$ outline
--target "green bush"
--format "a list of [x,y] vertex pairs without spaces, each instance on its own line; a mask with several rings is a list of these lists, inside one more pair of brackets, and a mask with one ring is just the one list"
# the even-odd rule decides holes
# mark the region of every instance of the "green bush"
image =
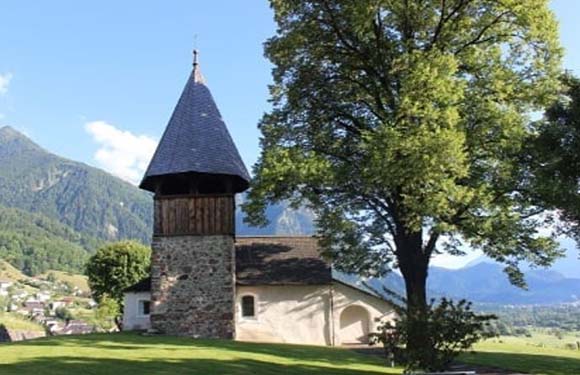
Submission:
[[66,321],[69,321],[74,319],[74,317],[72,313],[67,308],[63,307],[58,307],[60,308],[55,309],[55,316],[59,319]]
[[[415,370],[419,369],[433,371],[444,371],[452,361],[462,352],[471,348],[473,344],[482,339],[494,336],[487,327],[491,321],[497,318],[493,315],[481,315],[473,312],[470,301],[462,300],[456,302],[443,297],[436,306],[433,299],[428,307],[425,318],[420,322],[410,319],[404,312],[393,322],[387,322],[380,326],[379,332],[371,334],[371,342],[383,344],[385,351],[390,358],[405,365],[408,370]],[[404,347],[410,327],[420,325],[427,331],[426,337],[430,340],[427,351]]]
[[123,299],[123,294],[125,289],[141,280],[149,275],[151,250],[146,246],[134,241],[122,241],[109,244],[99,249],[89,260],[86,265],[86,273],[93,298],[100,304],[103,297],[107,296],[116,300],[122,311]]

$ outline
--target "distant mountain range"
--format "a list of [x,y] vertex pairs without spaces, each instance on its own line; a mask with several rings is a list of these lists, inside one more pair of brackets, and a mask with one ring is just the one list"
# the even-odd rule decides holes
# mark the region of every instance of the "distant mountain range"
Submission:
[[[0,256],[28,274],[40,273],[50,268],[78,272],[89,254],[105,242],[123,239],[135,239],[148,244],[152,235],[153,203],[151,194],[99,169],[55,155],[45,150],[21,133],[10,127],[2,127],[0,131]],[[252,228],[244,224],[240,210],[236,214],[237,231],[240,235],[275,234],[304,234],[313,232],[313,215],[306,210],[296,210],[282,204],[270,207],[267,212],[270,224],[263,228]]]
[[[126,182],[103,171],[47,152],[24,135],[9,127],[2,127],[0,131],[0,257],[30,275],[41,273],[49,269],[80,272],[88,255],[105,242],[123,239],[136,239],[148,244],[151,238],[152,216],[152,195]],[[429,288],[431,296],[445,295],[456,298],[466,298],[483,303],[522,304],[544,304],[580,301],[580,270],[575,251],[570,250],[570,256],[558,265],[569,277],[576,272],[577,278],[567,277],[553,270],[528,270],[527,277],[530,291],[524,291],[510,285],[498,264],[481,262],[456,270],[434,267],[430,269]],[[285,204],[268,207],[266,214],[271,224],[261,228],[255,228],[243,223],[243,216],[239,209],[236,215],[237,234],[244,235],[312,234],[315,230],[313,213],[306,209],[294,209]],[[369,281],[373,286],[380,289],[383,284],[401,292],[405,289],[403,281],[399,274],[393,273],[385,279]],[[237,198],[238,208],[245,198],[241,194]],[[356,277],[344,276],[355,283]]]
[[493,263],[483,262],[456,270],[434,267],[429,271],[428,288],[435,294],[458,298],[466,298],[475,302],[484,303],[509,304],[551,304],[576,302],[580,301],[580,278],[568,278],[556,271],[547,269],[534,269],[526,271],[526,280],[529,290],[524,290],[511,285],[502,269],[501,265]]
[[[556,271],[540,269],[531,270],[526,273],[527,290],[521,289],[511,285],[500,264],[481,262],[474,265],[458,269],[449,269],[438,267],[431,267],[429,271],[428,284],[428,292],[429,298],[435,298],[446,297],[456,299],[466,299],[479,304],[516,305],[545,305],[580,302],[580,278],[569,278]],[[404,280],[398,273],[393,272],[380,279],[371,279],[361,282],[357,276],[340,274],[339,277],[348,282],[362,285],[367,284],[375,291],[382,292],[384,287],[399,294],[404,296]]]

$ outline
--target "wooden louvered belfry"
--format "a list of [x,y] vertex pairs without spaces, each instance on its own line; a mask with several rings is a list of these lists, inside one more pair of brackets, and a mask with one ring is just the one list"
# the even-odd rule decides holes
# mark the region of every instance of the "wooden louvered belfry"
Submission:
[[206,195],[193,195],[159,196],[155,198],[154,207],[155,212],[154,231],[155,235],[161,236],[180,235],[235,235],[235,208],[234,199],[232,194],[208,194]]

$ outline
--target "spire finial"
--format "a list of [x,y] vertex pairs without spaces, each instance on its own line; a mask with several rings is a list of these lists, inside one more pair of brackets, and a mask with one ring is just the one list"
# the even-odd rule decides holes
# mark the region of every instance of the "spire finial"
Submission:
[[194,68],[197,67],[198,63],[198,53],[199,53],[197,49],[194,49],[193,52],[193,66]]

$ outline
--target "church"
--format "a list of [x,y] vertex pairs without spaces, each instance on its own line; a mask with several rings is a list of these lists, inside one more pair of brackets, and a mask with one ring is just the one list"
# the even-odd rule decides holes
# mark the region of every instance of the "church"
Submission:
[[374,292],[348,282],[332,270],[331,264],[320,256],[316,237],[301,236],[275,236],[243,237],[235,235],[235,195],[249,188],[250,177],[202,75],[195,51],[193,69],[139,187],[154,194],[154,223],[152,245],[151,276],[125,290],[123,330],[147,330],[161,334],[187,336],[197,338],[217,338],[247,341],[326,345],[367,344],[369,333],[374,332],[380,323],[395,317],[392,305]]

